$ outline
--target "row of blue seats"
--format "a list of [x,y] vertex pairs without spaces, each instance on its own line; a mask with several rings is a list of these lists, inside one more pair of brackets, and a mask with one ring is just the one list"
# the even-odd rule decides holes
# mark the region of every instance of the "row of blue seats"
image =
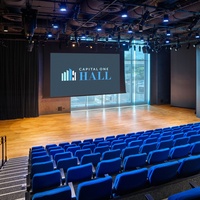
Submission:
[[[94,199],[99,192],[105,194],[103,191],[106,191],[105,186],[108,187],[108,185],[104,183],[101,188],[97,187],[95,191],[91,192],[90,190],[95,187],[94,185],[102,180],[110,180],[109,190],[110,192],[107,198],[112,196],[112,195],[116,196],[126,194],[142,188],[159,185],[181,177],[185,177],[190,176],[196,174],[200,172],[200,155],[196,156],[193,156],[175,161],[159,164],[153,166],[148,169],[147,168],[143,168],[127,172],[118,173],[113,183],[112,184],[112,180],[110,171],[111,169],[104,166],[104,172],[102,172],[101,178],[92,179],[92,164],[86,164],[81,166],[71,167],[70,170],[72,171],[70,179],[70,182],[74,183],[77,182],[84,182],[78,184],[77,195],[80,195],[81,186],[87,186],[87,192],[85,191],[83,199],[91,199],[87,197],[92,195]],[[38,196],[41,196],[40,192],[43,190],[54,187],[56,185],[57,188],[61,184],[60,177],[60,170],[53,170],[53,171],[35,174],[32,180],[32,189],[31,194]],[[105,173],[109,175],[108,177],[104,178]],[[55,179],[55,173],[58,176]],[[117,160],[116,158],[112,160]],[[104,188],[102,192],[102,187]],[[77,199],[82,199],[78,197]],[[36,197],[32,199],[37,199]],[[57,181],[57,184],[54,182]]]

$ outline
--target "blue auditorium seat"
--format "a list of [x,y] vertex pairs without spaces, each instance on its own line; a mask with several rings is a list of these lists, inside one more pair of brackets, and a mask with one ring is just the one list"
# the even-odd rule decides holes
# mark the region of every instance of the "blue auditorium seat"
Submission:
[[178,146],[188,144],[188,137],[184,137],[175,139],[174,140],[173,146],[175,146],[173,147]]
[[111,147],[111,150],[120,149],[122,151],[125,147],[126,149],[126,142],[122,142],[122,143],[113,144]]
[[76,157],[78,157],[79,161],[80,161],[83,155],[91,154],[91,149],[87,148],[89,149],[85,149],[77,150],[74,155]]
[[91,179],[93,174],[92,168],[92,164],[91,163],[87,163],[89,164],[80,165],[68,168],[67,172],[66,173],[66,183],[71,182],[76,182],[74,183],[79,182],[86,181]]
[[153,138],[148,138],[143,141],[143,144],[147,144],[157,142],[158,138],[156,137],[151,137]]
[[92,163],[95,168],[100,161],[101,155],[100,153],[92,153],[87,155],[82,156],[80,163],[82,165],[83,164]]
[[177,174],[177,171],[180,164],[178,161],[174,161],[172,162],[168,162],[160,164],[155,165],[149,168],[148,173],[148,179],[151,185],[157,185],[168,182],[176,178]]
[[200,154],[200,141],[198,142],[192,143],[191,146],[190,153],[191,155],[195,155]]
[[182,133],[174,134],[171,135],[171,139],[176,140],[174,139],[183,138],[184,137],[184,133],[180,132]]
[[63,148],[61,147],[58,149],[53,149],[49,151],[49,155],[53,157],[51,158],[54,158],[55,154],[60,153],[64,153],[65,152]]
[[32,200],[71,200],[71,190],[69,186],[61,186],[63,187],[58,187],[54,189],[43,191],[45,192],[40,192],[36,193],[33,195]]
[[136,137],[131,137],[127,138],[123,141],[126,142],[127,147],[129,143],[130,142],[137,140],[136,139]]
[[81,147],[79,146],[71,146],[73,147],[69,147],[65,150],[70,152],[74,155],[76,151],[81,149]]
[[31,163],[32,164],[40,162],[44,162],[52,160],[50,159],[52,158],[48,155],[42,155],[44,156],[40,156],[34,157],[32,158]]
[[57,144],[47,144],[45,147],[48,152],[49,152],[49,149],[53,147],[54,148],[58,147]]
[[141,168],[143,169],[133,170],[129,172],[125,172],[118,174],[115,178],[113,185],[113,190],[114,196],[126,194],[130,192],[132,192],[141,188],[145,187],[147,183],[147,175],[148,171],[147,168]]
[[101,141],[103,142],[99,142],[97,145],[98,147],[101,146],[110,146],[110,141]]
[[185,132],[184,135],[186,137],[192,136],[193,135],[197,135],[198,134],[197,131],[193,130],[192,130]]
[[168,157],[170,149],[169,148],[165,148],[165,149],[156,150],[149,152],[148,157],[147,155],[147,160],[148,164],[152,164],[161,163],[168,160]]
[[92,151],[90,152],[94,152],[94,150],[96,146],[95,144],[88,144],[83,146],[82,145],[82,149],[88,149],[88,148]]
[[94,153],[98,153],[99,152],[102,156],[103,152],[105,152],[109,150],[109,146],[108,145],[106,146],[95,147],[94,152]]
[[59,159],[71,158],[72,157],[72,153],[70,152],[62,152],[64,153],[59,153],[55,154],[54,159],[55,163],[57,164]]
[[106,176],[106,177],[95,179],[78,184],[76,195],[76,200],[107,200],[111,198],[112,194],[112,179],[110,176]]
[[157,142],[153,142],[155,143],[144,144],[140,146],[139,152],[142,153],[147,153],[147,154],[151,151],[156,150],[157,144]]
[[174,159],[186,157],[189,155],[191,145],[189,144],[185,144],[187,145],[176,146],[171,148],[169,153],[169,157],[170,159]]
[[127,135],[123,134],[118,134],[117,136],[116,134],[116,139],[118,139]]
[[116,139],[111,142],[111,146],[115,144],[124,142],[124,140],[122,139]]
[[84,138],[83,143],[85,142],[89,142],[91,145],[93,143],[93,139],[91,138],[87,138],[89,139],[85,139]]
[[142,153],[140,154],[136,154],[128,156],[125,157],[123,161],[123,169],[124,171],[131,170],[141,167],[144,167],[146,165],[146,161],[147,155],[146,153]]
[[200,172],[200,155],[196,155],[198,156],[191,156],[187,158],[185,158],[179,161],[180,163],[180,165],[178,169],[178,174],[181,176],[188,176],[196,174]]
[[189,136],[188,139],[188,143],[191,144],[195,142],[199,142],[200,140],[200,135],[191,135],[193,136]]
[[71,144],[75,144],[77,146],[83,141],[80,140],[75,140],[71,142]]
[[139,145],[135,146],[129,147],[127,147],[122,150],[121,154],[121,158],[123,159],[127,156],[137,154],[139,153]]
[[40,151],[44,151],[45,150],[43,146],[34,146],[29,150],[33,153],[34,152]]
[[174,194],[168,197],[168,200],[199,200],[200,198],[200,187],[196,187],[198,188],[194,188],[178,193]]
[[99,142],[103,142],[104,140],[104,138],[102,137],[98,137],[100,138],[95,138],[93,141],[93,142],[97,147],[97,145]]
[[102,160],[107,160],[115,158],[119,158],[121,153],[121,150],[119,149],[114,149],[116,150],[111,150],[103,152],[102,155]]
[[47,151],[45,150],[41,151],[39,151],[33,152],[31,153],[30,158],[33,159],[35,157],[48,155]]
[[171,135],[167,135],[165,136],[161,136],[158,138],[158,142],[167,140],[171,139]]
[[69,145],[71,143],[67,142],[62,142],[58,144],[58,145],[64,149],[65,144],[66,145]]
[[79,146],[80,146],[81,150],[83,146],[91,144],[88,140],[87,142],[83,142],[79,143],[78,147]]
[[75,157],[72,157],[68,158],[63,158],[58,160],[57,165],[57,169],[63,169],[64,172],[67,172],[68,168],[75,166],[79,165],[78,164],[78,159]]
[[106,174],[112,175],[115,174],[119,173],[121,169],[121,159],[119,158],[116,158],[108,160],[103,160],[99,162],[96,168],[96,177],[102,177]]
[[66,152],[69,147],[74,147],[78,145],[75,144],[68,144],[64,145],[64,147],[65,150]]
[[135,146],[139,145],[139,146],[143,144],[143,140],[134,140],[136,141],[129,142],[128,146],[131,147],[131,146]]
[[60,171],[58,170],[52,170],[52,171],[40,173],[35,174],[32,179],[32,191],[33,195],[35,193],[44,191],[50,189],[58,187],[61,185],[61,178]]
[[173,147],[173,140],[171,139],[167,140],[166,140],[158,142],[157,145],[156,149],[170,148]]

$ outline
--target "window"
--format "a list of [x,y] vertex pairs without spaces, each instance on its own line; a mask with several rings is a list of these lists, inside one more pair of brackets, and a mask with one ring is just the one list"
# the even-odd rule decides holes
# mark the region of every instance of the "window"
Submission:
[[140,51],[142,48],[133,44],[133,47],[128,50],[130,51],[125,51],[124,54],[125,64],[124,68],[125,72],[125,77],[126,93],[120,94],[109,94],[103,95],[87,96],[71,97],[71,110],[76,110],[94,108],[98,108],[118,106],[123,106],[141,104],[145,104],[148,102],[148,98],[149,90],[148,92],[149,84],[149,72],[149,55]]

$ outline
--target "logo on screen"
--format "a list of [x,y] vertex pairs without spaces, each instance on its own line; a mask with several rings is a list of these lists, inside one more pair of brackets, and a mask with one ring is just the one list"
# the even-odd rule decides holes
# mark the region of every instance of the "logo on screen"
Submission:
[[68,70],[67,70],[61,73],[61,81],[76,81],[76,72],[74,70],[70,69]]
[[69,68],[69,69],[61,73],[61,79],[62,83],[64,81],[108,81],[112,79],[110,75],[109,74],[108,68],[103,68],[99,67],[101,68],[79,68],[79,70],[77,73],[76,71]]

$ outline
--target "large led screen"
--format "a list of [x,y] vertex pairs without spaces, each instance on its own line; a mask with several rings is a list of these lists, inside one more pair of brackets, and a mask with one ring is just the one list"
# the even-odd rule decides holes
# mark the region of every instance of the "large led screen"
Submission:
[[76,96],[90,95],[107,94],[111,94],[124,92],[124,79],[122,71],[123,67],[121,66],[120,55],[119,53],[82,53],[50,53],[50,97]]

